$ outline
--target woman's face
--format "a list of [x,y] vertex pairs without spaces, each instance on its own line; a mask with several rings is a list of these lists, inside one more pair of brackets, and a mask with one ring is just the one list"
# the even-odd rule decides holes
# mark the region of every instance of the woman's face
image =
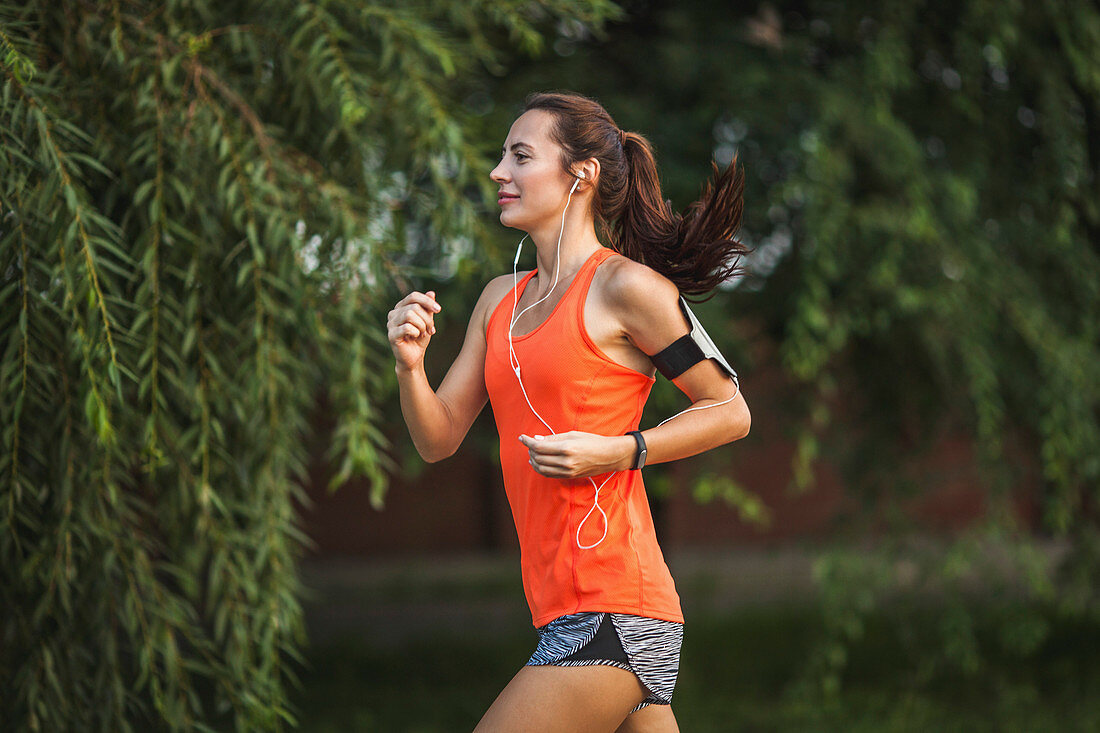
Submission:
[[501,207],[500,221],[504,225],[530,232],[546,225],[557,225],[574,179],[562,170],[560,160],[561,148],[550,139],[549,132],[554,118],[550,113],[538,109],[525,112],[512,125],[502,151],[502,159],[490,174],[491,180],[498,184],[498,203]]

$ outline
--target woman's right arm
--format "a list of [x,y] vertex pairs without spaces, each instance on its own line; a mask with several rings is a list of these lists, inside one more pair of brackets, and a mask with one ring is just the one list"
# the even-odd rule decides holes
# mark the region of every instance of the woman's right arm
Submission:
[[485,287],[472,313],[462,348],[440,385],[438,392],[433,391],[427,379],[423,364],[424,356],[430,337],[435,332],[434,315],[440,311],[432,290],[427,293],[412,292],[401,300],[389,314],[387,326],[390,344],[395,356],[395,371],[398,381],[402,412],[417,451],[426,462],[433,463],[453,455],[488,399],[484,382],[485,328],[489,308],[496,304],[493,294],[501,295],[497,277]]

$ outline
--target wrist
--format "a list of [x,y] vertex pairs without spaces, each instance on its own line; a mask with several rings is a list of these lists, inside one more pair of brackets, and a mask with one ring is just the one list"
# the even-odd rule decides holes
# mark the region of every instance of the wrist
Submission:
[[[644,438],[640,431],[632,431],[624,436],[625,440],[630,442],[624,444],[629,446],[627,449],[628,453],[625,459],[625,470],[638,470],[638,463],[640,458],[643,468],[647,463],[647,449]],[[641,436],[641,440],[637,439]]]
[[623,471],[628,471],[633,469],[637,447],[637,443],[632,435],[626,434],[618,438],[621,445],[622,457],[618,465],[618,470]]
[[394,369],[395,374],[399,377],[413,375],[423,371],[423,362],[420,362],[413,366],[409,367],[397,362]]

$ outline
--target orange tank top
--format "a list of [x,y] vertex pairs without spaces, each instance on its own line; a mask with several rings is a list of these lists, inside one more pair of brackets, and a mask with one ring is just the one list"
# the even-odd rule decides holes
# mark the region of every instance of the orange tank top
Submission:
[[[500,457],[504,482],[519,538],[523,586],[536,628],[564,615],[584,611],[621,612],[683,623],[679,598],[656,538],[640,470],[626,470],[602,474],[591,477],[601,489],[598,502],[607,516],[607,536],[592,549],[581,549],[576,541],[578,526],[592,508],[595,490],[588,478],[568,479],[544,477],[530,466],[528,450],[517,437],[550,434],[525,400],[509,358],[508,328],[514,307],[536,270],[523,277],[492,311],[486,333],[485,382],[500,439]],[[603,246],[587,259],[548,318],[531,332],[511,339],[527,398],[555,433],[580,431],[616,437],[638,428],[642,410],[655,379],[610,359],[597,346],[584,327],[584,304],[595,269],[615,251]],[[605,526],[598,510],[590,515],[580,534],[580,543],[588,546],[599,540]]]

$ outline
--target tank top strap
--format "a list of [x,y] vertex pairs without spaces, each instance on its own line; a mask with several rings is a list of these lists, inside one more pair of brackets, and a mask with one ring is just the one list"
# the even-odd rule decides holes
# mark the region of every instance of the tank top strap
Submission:
[[[583,315],[583,307],[596,267],[607,258],[616,253],[612,248],[602,247],[590,255],[571,281],[565,294],[554,310],[546,320],[564,318],[568,322],[574,322]],[[530,281],[537,275],[537,270],[532,270],[523,276],[500,302],[490,317],[489,326],[490,331],[499,311],[511,310],[513,299],[521,297]],[[541,324],[531,332],[520,337],[524,339],[543,328]],[[508,328],[506,320],[502,327],[506,333]],[[505,319],[510,316],[500,316]]]
[[578,273],[575,280],[575,286],[571,287],[572,303],[568,304],[570,308],[575,310],[579,313],[582,311],[591,282],[599,265],[610,256],[616,254],[615,250],[605,246],[593,254]]

